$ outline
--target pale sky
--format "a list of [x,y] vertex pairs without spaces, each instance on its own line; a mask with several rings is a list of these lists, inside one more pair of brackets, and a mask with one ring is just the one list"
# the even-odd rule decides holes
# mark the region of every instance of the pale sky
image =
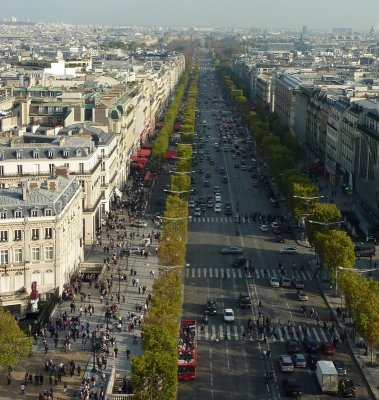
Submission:
[[0,0],[0,20],[14,16],[19,20],[24,20],[28,18],[33,22],[60,22],[78,24],[108,24],[136,26],[197,26],[201,27],[286,28],[301,30],[303,25],[307,25],[309,29],[330,29],[334,27],[351,27],[356,30],[368,30],[374,25],[379,25],[379,0],[314,0],[163,0]]

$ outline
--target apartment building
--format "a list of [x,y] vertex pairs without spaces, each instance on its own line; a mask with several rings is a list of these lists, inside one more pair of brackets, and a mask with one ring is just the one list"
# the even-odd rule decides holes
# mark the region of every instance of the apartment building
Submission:
[[0,189],[0,305],[14,313],[23,314],[30,302],[31,284],[35,282],[41,299],[47,298],[52,294],[61,294],[63,289],[84,258],[83,249],[82,224],[82,189],[75,177],[66,177],[54,175],[45,180],[39,181],[32,179],[23,180],[19,186]]

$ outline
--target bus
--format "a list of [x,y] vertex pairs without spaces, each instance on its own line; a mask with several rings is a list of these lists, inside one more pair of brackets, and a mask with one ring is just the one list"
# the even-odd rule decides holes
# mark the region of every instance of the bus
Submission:
[[197,329],[195,320],[181,320],[180,325],[178,347],[178,381],[196,380],[196,368],[197,346]]

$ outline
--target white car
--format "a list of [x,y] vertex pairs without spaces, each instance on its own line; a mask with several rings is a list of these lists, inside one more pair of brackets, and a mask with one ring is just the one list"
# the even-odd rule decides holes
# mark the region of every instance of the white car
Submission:
[[195,201],[191,200],[190,202],[189,200],[189,208],[195,208]]
[[221,213],[222,209],[222,207],[220,203],[217,203],[214,207],[214,212],[219,213]]
[[222,201],[221,195],[215,195],[215,202],[217,203],[221,203]]
[[290,355],[281,355],[279,358],[279,365],[282,372],[292,372],[294,371],[294,367],[292,359]]
[[133,246],[129,248],[130,254],[140,254],[141,250],[140,247],[136,246]]
[[147,222],[140,220],[135,220],[131,225],[134,227],[147,227]]
[[195,208],[194,212],[194,216],[201,216],[201,210],[198,206],[197,208]]
[[277,288],[281,287],[280,286],[279,280],[275,277],[271,276],[269,279],[269,283],[271,287]]
[[276,229],[274,228],[279,228],[280,226],[278,222],[275,221],[271,223],[271,228]]
[[281,280],[281,286],[284,287],[291,287],[292,285],[291,279],[287,277],[282,277]]
[[280,249],[280,253],[283,254],[298,254],[298,251],[296,247],[283,247]]
[[307,361],[303,353],[297,353],[293,355],[293,362],[295,367],[300,368],[306,368],[307,366]]
[[261,232],[268,232],[268,226],[264,224],[263,223],[260,227]]
[[223,312],[224,322],[234,322],[235,318],[234,315],[234,311],[232,309],[228,308],[229,309],[224,309]]

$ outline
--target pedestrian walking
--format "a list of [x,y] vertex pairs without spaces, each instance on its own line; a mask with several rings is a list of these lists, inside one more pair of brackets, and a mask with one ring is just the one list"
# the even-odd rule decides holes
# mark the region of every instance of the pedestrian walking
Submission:
[[126,346],[126,355],[128,360],[130,357],[130,348],[129,350],[128,346]]

